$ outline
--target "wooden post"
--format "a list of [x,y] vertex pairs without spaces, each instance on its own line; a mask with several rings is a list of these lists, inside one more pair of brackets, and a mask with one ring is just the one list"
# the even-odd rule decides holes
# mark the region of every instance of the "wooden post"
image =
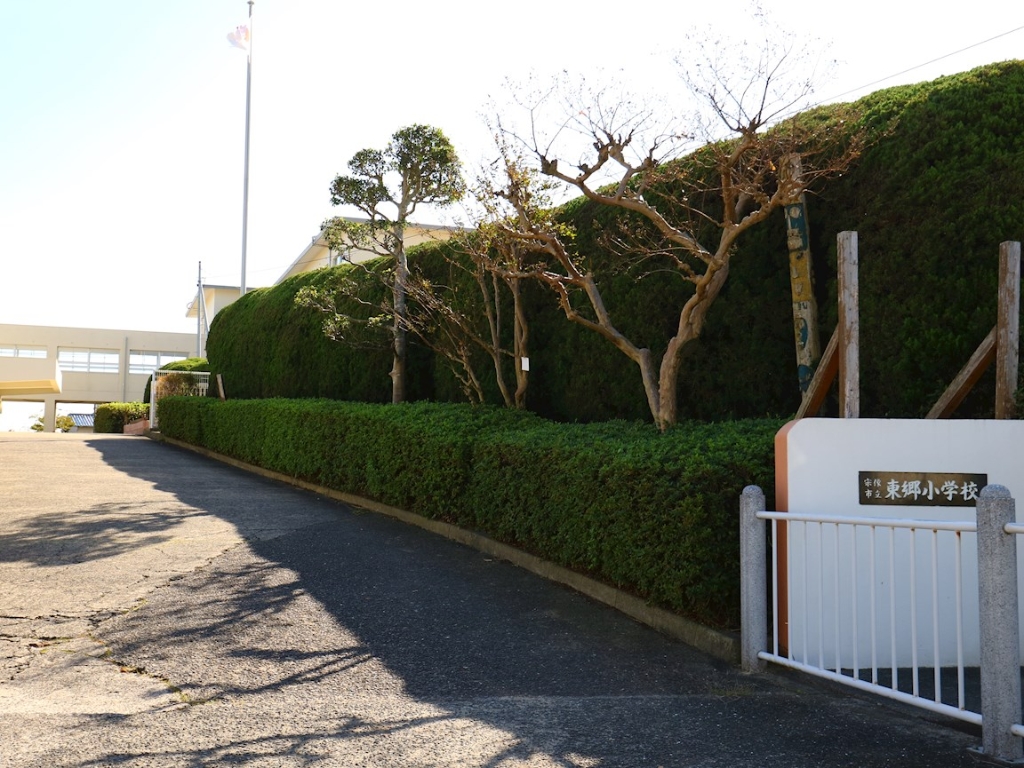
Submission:
[[841,418],[858,418],[860,410],[859,330],[858,245],[857,231],[840,232],[837,237],[838,255],[839,323],[839,409]]
[[997,333],[996,350],[996,390],[995,419],[1011,419],[1016,417],[1015,396],[1018,386],[1019,342],[1019,311],[1021,274],[1020,269],[1021,247],[1019,242],[1004,242],[1000,244]]

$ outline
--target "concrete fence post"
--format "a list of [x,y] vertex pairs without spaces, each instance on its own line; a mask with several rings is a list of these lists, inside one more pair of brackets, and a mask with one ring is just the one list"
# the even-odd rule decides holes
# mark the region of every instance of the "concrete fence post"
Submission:
[[765,495],[759,487],[751,485],[743,489],[740,501],[741,633],[741,667],[744,672],[762,672],[767,664],[757,654],[767,649],[767,554],[765,522],[757,517],[757,513],[765,510]]
[[1015,502],[1007,488],[999,485],[988,485],[982,490],[977,503],[977,528],[980,640],[982,735],[982,753],[985,758],[1009,763],[1023,758],[1021,740],[1010,732],[1011,726],[1021,722],[1021,698],[1017,576],[1016,534],[1007,534],[1004,529],[1005,524],[1015,522]]

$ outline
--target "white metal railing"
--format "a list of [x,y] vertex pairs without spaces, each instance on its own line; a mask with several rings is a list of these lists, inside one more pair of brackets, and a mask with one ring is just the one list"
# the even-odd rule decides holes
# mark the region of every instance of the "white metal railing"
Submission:
[[[757,518],[771,521],[772,584],[780,584],[779,521],[787,522],[785,560],[788,567],[785,626],[780,618],[778,589],[773,590],[771,649],[760,653],[764,659],[978,724],[982,716],[967,708],[962,586],[964,535],[977,531],[974,521],[942,521],[801,515],[764,511]],[[939,574],[940,550],[951,551],[954,567],[946,579]],[[943,686],[944,668],[955,670],[955,699]],[[908,556],[897,559],[898,550]]]
[[153,373],[150,396],[150,429],[158,429],[158,422],[157,403],[160,398],[173,395],[196,396],[205,397],[208,393],[210,378],[210,372],[159,370]]
[[[1015,522],[1014,500],[1003,486],[988,486],[977,499],[976,520],[953,521],[802,514],[766,511],[762,490],[752,485],[741,496],[741,556],[742,664],[746,671],[757,671],[772,662],[982,726],[982,755],[1006,761],[1021,760],[1024,729],[1021,713],[1020,650],[1016,538],[1024,529]],[[771,564],[767,560],[767,543],[771,541]]]

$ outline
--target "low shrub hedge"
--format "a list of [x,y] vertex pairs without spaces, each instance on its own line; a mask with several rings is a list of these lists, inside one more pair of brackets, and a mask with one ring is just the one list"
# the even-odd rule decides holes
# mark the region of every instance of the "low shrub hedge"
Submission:
[[141,402],[114,402],[97,406],[94,419],[94,433],[123,433],[124,425],[138,419],[149,418],[149,405]]
[[750,420],[716,424],[686,423],[662,433],[642,423],[556,424],[531,414],[497,408],[427,403],[392,406],[324,400],[219,400],[170,396],[158,402],[161,433],[271,470],[475,530],[644,597],[651,602],[712,626],[731,628],[737,626],[739,601],[738,498],[744,486],[755,482],[773,496],[773,438],[782,420]]

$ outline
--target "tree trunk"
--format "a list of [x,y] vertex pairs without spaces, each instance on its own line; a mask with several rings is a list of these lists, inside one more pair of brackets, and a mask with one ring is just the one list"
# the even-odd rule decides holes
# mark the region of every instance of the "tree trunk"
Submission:
[[502,349],[501,345],[502,325],[501,301],[499,288],[500,284],[498,275],[491,272],[491,284],[488,288],[485,274],[478,269],[476,277],[484,302],[485,311],[491,336],[490,345],[487,350],[491,357],[495,372],[496,381],[505,406],[509,408],[513,406],[513,399],[506,383],[503,368]]
[[662,393],[660,392],[658,380],[649,348],[639,349],[639,355],[633,358],[639,367],[641,372],[642,380],[650,411],[654,422],[660,431],[665,431],[667,424],[663,419],[661,414],[662,408]]
[[690,299],[682,310],[676,335],[670,340],[662,358],[658,380],[658,389],[660,396],[660,407],[654,419],[663,432],[669,425],[677,423],[678,417],[678,398],[677,391],[678,375],[681,365],[682,355],[686,347],[700,336],[708,311],[719,294],[727,279],[729,271],[729,264],[727,260],[716,271],[700,292]]
[[526,394],[528,386],[529,370],[523,370],[522,359],[529,356],[528,338],[529,332],[528,324],[522,302],[520,280],[514,278],[509,281],[509,286],[512,292],[514,313],[513,326],[513,354],[515,361],[515,373],[517,386],[514,397],[516,409],[524,409],[526,405]]
[[407,341],[405,327],[405,320],[407,312],[406,300],[408,273],[408,266],[404,248],[400,244],[396,256],[396,267],[393,290],[394,310],[395,315],[393,332],[394,336],[394,348],[393,366],[390,374],[392,381],[392,404],[405,402],[406,396],[406,373]]

